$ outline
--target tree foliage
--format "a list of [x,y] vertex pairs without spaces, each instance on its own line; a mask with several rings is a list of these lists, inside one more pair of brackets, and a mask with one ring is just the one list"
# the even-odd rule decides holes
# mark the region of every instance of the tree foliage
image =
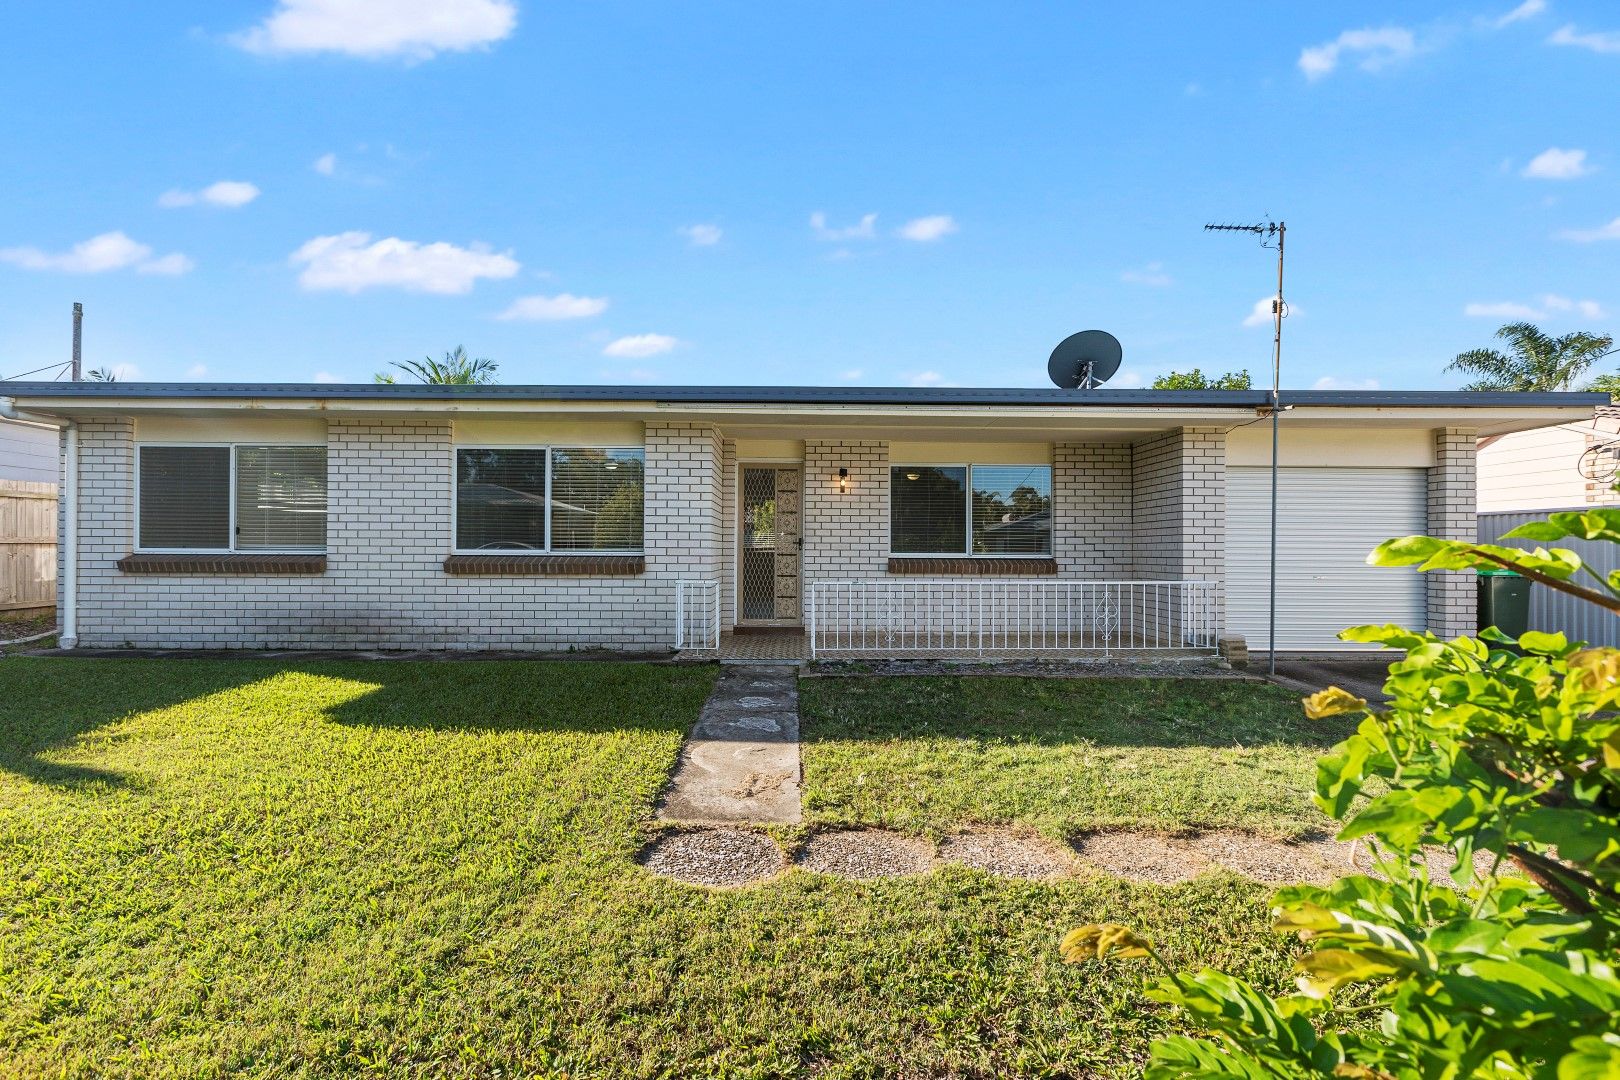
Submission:
[[[1528,632],[1515,641],[1494,630],[1450,641],[1394,626],[1360,626],[1340,636],[1404,652],[1389,668],[1387,707],[1377,707],[1332,687],[1304,701],[1310,717],[1365,713],[1356,732],[1318,762],[1316,801],[1343,825],[1338,838],[1368,844],[1380,874],[1349,876],[1326,888],[1295,885],[1273,895],[1275,930],[1301,939],[1296,992],[1276,996],[1218,971],[1178,972],[1126,926],[1079,927],[1062,944],[1067,960],[1144,957],[1164,968],[1148,995],[1179,1010],[1194,1033],[1167,1038],[1154,1046],[1147,1077],[1359,1077],[1367,1080],[1550,1077],[1579,1080],[1620,1077],[1620,988],[1614,967],[1620,923],[1620,650],[1584,647],[1558,634]],[[1368,562],[1431,571],[1510,566],[1533,580],[1620,613],[1620,573],[1598,574],[1568,549],[1525,549],[1412,536],[1380,544]],[[1507,536],[1540,544],[1567,538],[1620,542],[1620,509],[1599,509],[1526,524]],[[1423,852],[1438,846],[1450,854],[1450,880],[1431,880]]]
[[1151,388],[1158,390],[1246,390],[1252,388],[1252,378],[1247,370],[1227,373],[1212,379],[1196,367],[1187,372],[1172,371],[1155,379]]
[[1458,354],[1446,369],[1460,371],[1478,378],[1464,386],[1465,390],[1551,391],[1572,389],[1592,365],[1614,351],[1612,336],[1578,332],[1555,337],[1546,334],[1533,324],[1521,322],[1502,325],[1494,335],[1509,344],[1509,352],[1488,348],[1471,350]]
[[[464,348],[458,345],[452,352],[447,352],[442,360],[436,360],[429,356],[420,361],[395,362],[391,365],[422,383],[445,385],[477,385],[494,383],[499,364],[488,358],[469,358]],[[396,383],[397,376],[389,372],[380,372],[373,377],[376,382],[386,384]]]

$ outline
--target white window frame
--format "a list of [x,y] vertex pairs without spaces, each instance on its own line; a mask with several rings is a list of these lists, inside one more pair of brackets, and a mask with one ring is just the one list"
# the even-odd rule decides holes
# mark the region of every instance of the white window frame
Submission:
[[[976,553],[972,551],[973,505],[973,474],[974,464],[970,462],[954,461],[950,462],[917,462],[891,463],[890,500],[890,512],[887,516],[889,533],[889,557],[897,559],[930,559],[953,558],[1051,560],[1054,556],[1056,539],[1055,530],[1052,539],[1053,551],[1042,553]],[[957,552],[942,552],[924,553],[895,551],[893,544],[893,470],[961,468],[966,469],[964,550]],[[1041,462],[1011,463],[1012,467],[1047,468],[1053,489],[1051,495],[1055,517],[1056,495],[1055,470],[1052,464]],[[985,467],[1002,467],[1008,463],[984,462]]]
[[[544,444],[520,443],[454,443],[451,452],[451,523],[450,538],[452,554],[459,556],[479,556],[508,557],[534,555],[642,555],[645,551],[646,493],[646,447],[614,443],[566,443]],[[564,450],[638,451],[642,454],[643,474],[643,545],[634,548],[570,549],[556,550],[552,549],[552,489],[554,474],[552,454],[557,449]],[[459,470],[458,453],[463,450],[545,450],[545,480],[543,530],[543,546],[538,548],[467,549],[457,546],[459,535]]]
[[[135,446],[134,493],[134,531],[132,551],[142,554],[194,554],[207,555],[230,554],[269,555],[293,554],[306,555],[327,553],[328,545],[324,544],[319,547],[257,548],[245,551],[237,547],[237,452],[239,448],[321,447],[331,453],[327,442],[309,441],[258,441],[236,442],[192,440],[156,440],[137,442]],[[146,447],[177,448],[226,448],[230,450],[228,500],[228,546],[223,548],[169,548],[145,547],[141,545],[141,455]],[[328,471],[328,497],[327,524],[330,524],[330,496]]]

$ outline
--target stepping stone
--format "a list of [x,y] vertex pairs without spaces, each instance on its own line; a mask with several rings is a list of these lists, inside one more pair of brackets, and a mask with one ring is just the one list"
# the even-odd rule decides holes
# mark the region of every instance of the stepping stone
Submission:
[[922,874],[930,869],[934,860],[932,846],[925,841],[881,829],[851,829],[818,833],[809,839],[795,860],[798,865],[811,871],[857,879],[870,879]]
[[737,829],[704,829],[664,834],[643,850],[638,861],[652,872],[689,883],[714,886],[736,886],[766,879],[781,871],[784,864],[783,852],[768,836]]
[[940,845],[940,857],[947,862],[954,862],[1003,877],[1036,880],[1051,880],[1071,870],[1070,859],[1040,841],[1005,832],[977,831],[961,833],[944,839]]
[[798,823],[801,819],[799,735],[796,669],[782,666],[726,665],[684,746],[657,813],[663,820],[698,823],[737,822],[762,823]]

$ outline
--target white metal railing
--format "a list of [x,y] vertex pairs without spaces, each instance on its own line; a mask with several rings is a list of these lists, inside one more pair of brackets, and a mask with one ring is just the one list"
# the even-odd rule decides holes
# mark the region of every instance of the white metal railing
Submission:
[[675,645],[676,649],[719,649],[721,620],[720,607],[721,586],[718,580],[682,579],[676,582],[676,624]]
[[1196,580],[1085,581],[1079,580],[888,580],[808,581],[806,616],[812,658],[823,653],[912,654],[1078,653],[1107,655],[1145,651],[1215,652],[1219,632],[1215,582]]

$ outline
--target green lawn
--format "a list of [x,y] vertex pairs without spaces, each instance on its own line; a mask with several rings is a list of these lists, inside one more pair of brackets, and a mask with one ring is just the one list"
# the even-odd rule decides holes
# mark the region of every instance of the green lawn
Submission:
[[982,676],[809,679],[802,683],[806,815],[818,823],[878,822],[902,830],[939,835],[969,822],[1018,823],[1060,840],[1092,827],[1137,827],[1169,831],[1190,827],[1236,827],[1287,838],[1332,824],[1311,803],[1315,758],[1349,733],[1352,724],[1305,720],[1297,695],[1267,684],[1210,679],[1034,679]]
[[[1287,950],[1265,931],[1263,889],[1223,876],[1168,890],[1105,879],[1012,883],[954,867],[920,878],[861,884],[795,871],[757,888],[711,892],[654,877],[634,864],[659,787],[715,675],[709,668],[601,664],[73,660],[0,660],[0,1071],[7,1076],[818,1076],[1128,1075],[1166,1018],[1141,998],[1139,966],[1062,967],[1054,949],[1060,933],[1078,922],[1113,919],[1139,926],[1188,966],[1209,963],[1271,982],[1284,978]],[[868,762],[890,762],[899,751],[900,704],[921,688],[939,706],[981,693],[932,679],[807,685],[813,796],[827,817],[829,754],[857,738],[849,703],[870,696],[875,737],[862,743]],[[936,801],[928,827],[946,824]]]

